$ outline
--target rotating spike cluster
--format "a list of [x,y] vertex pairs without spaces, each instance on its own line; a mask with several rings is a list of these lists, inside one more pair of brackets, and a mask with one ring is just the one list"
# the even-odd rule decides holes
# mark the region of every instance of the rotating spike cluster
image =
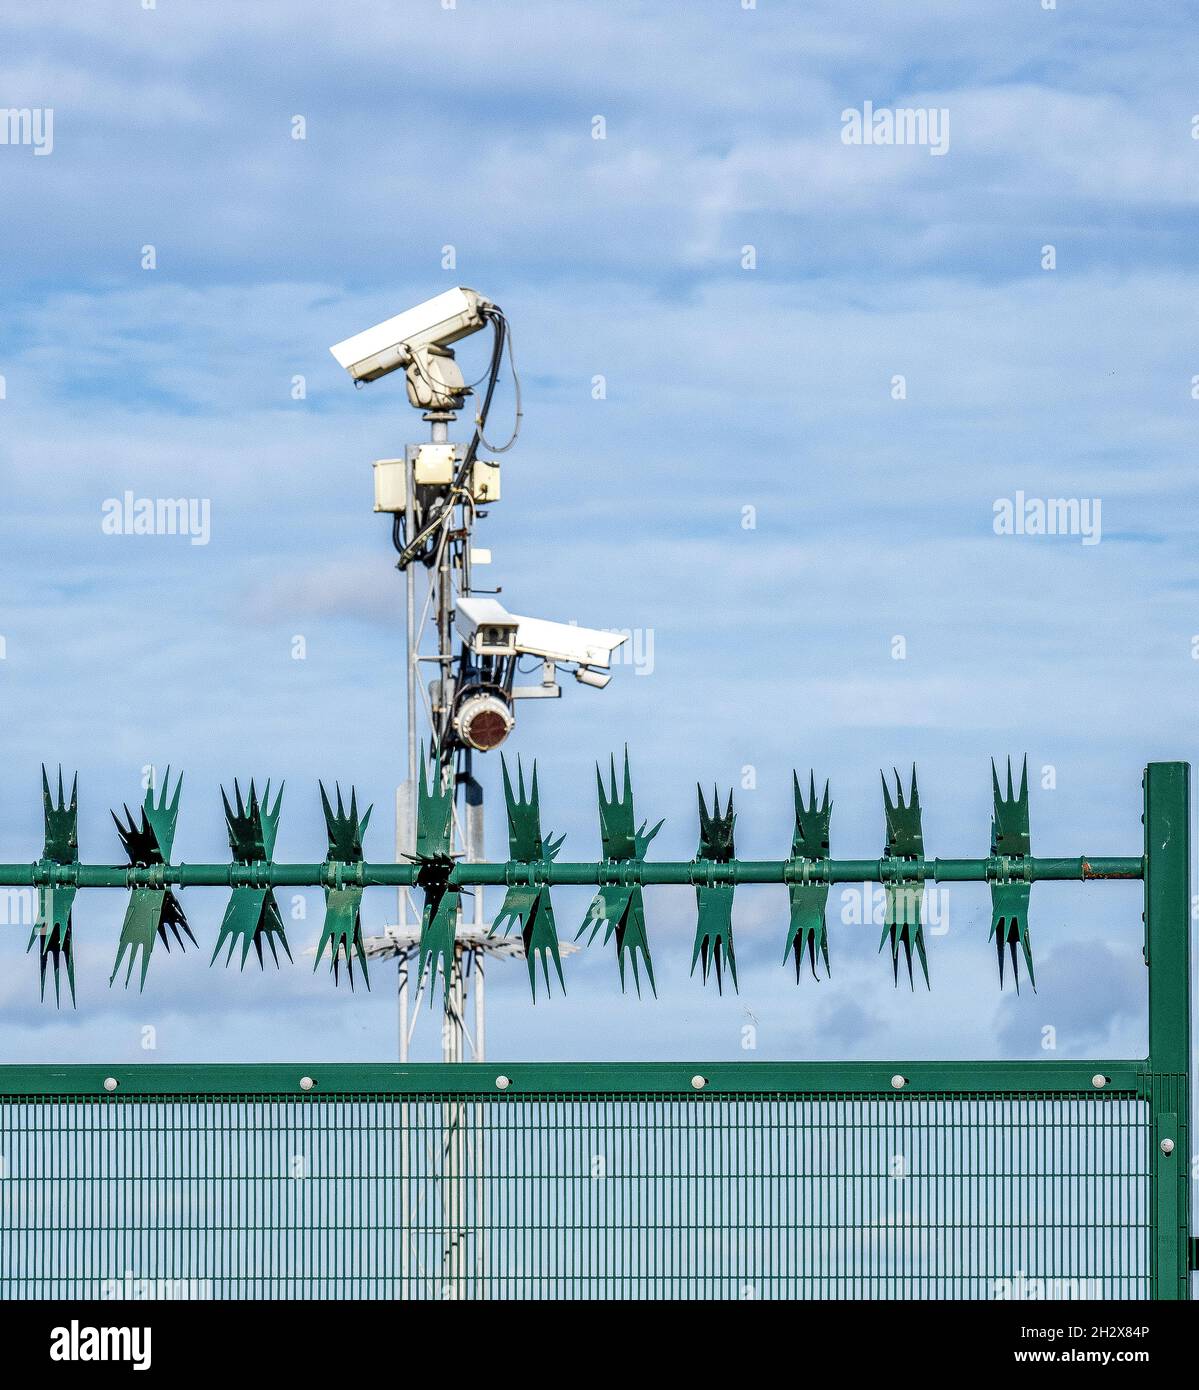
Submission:
[[[801,977],[803,957],[806,951],[813,977],[818,978],[816,959],[818,949],[822,957],[826,975],[829,971],[826,913],[829,886],[827,882],[789,882],[790,925],[783,958],[793,954],[797,983]],[[823,863],[829,859],[831,809],[828,781],[825,785],[822,804],[818,805],[814,773],[810,774],[809,800],[805,805],[797,774],[793,773],[793,789],[795,820],[791,852],[791,860],[805,866]]]
[[1010,866],[1008,877],[991,882],[992,916],[991,939],[995,940],[1001,989],[1004,981],[1005,946],[1010,956],[1013,981],[1019,993],[1019,974],[1017,946],[1021,947],[1031,985],[1036,988],[1028,924],[1028,911],[1032,884],[1023,874],[1024,863],[1031,854],[1030,822],[1027,780],[1027,757],[1023,762],[1018,793],[1014,793],[1011,760],[1009,756],[1007,763],[1006,798],[1002,794],[995,765],[992,759],[993,809],[991,844],[991,855],[1018,862]]
[[[127,989],[140,950],[141,956],[139,990],[143,989],[156,937],[170,952],[170,933],[183,951],[183,934],[195,945],[195,939],[178,898],[170,888],[137,887],[132,892],[125,916],[110,984],[115,980],[124,957],[129,953],[124,983]],[[138,825],[127,805],[123,807],[127,823],[122,822],[115,812],[111,813],[130,867],[148,867],[169,864],[175,834],[183,775],[177,779],[173,797],[170,793],[170,770],[167,766],[161,798],[155,801],[153,782],[147,789]]]
[[884,856],[893,863],[893,876],[889,876],[885,884],[885,916],[879,951],[889,940],[894,980],[898,985],[899,955],[903,950],[910,985],[914,988],[912,952],[915,948],[927,987],[930,987],[921,919],[921,907],[925,874],[905,871],[907,865],[923,862],[924,854],[921,813],[915,767],[913,765],[910,794],[905,804],[899,772],[895,770],[896,797],[892,802],[886,778],[882,773],[887,840]]
[[[416,853],[411,857],[418,867],[417,885],[425,892],[420,931],[418,978],[423,978],[428,967],[434,979],[440,968],[447,998],[451,988],[454,965],[454,944],[461,892],[449,882],[454,862],[452,851],[453,781],[444,776],[440,760],[430,748],[431,778],[427,775],[425,755],[422,748],[419,783]],[[432,987],[429,991],[430,1008],[435,995]]]
[[[223,946],[228,945],[224,964],[229,965],[239,940],[241,944],[239,967],[243,970],[250,948],[255,949],[260,968],[264,968],[263,943],[269,945],[274,963],[278,966],[277,942],[291,961],[284,925],[273,890],[268,887],[234,887],[225,912],[210,962],[214,964]],[[268,779],[260,804],[253,779],[249,786],[248,801],[243,802],[241,790],[235,778],[235,810],[222,787],[221,793],[233,863],[247,865],[272,863],[282,797],[282,785],[272,807],[270,803],[270,783]]]
[[327,946],[334,980],[338,982],[340,964],[344,961],[349,985],[354,988],[354,958],[358,959],[364,983],[370,987],[362,935],[360,913],[363,889],[357,882],[343,883],[344,872],[348,867],[361,864],[364,858],[362,840],[373,808],[369,806],[360,820],[356,802],[356,793],[352,787],[348,811],[343,802],[340,786],[336,786],[336,811],[332,807],[324,787],[320,783],[320,795],[326,822],[328,845],[325,865],[333,871],[333,885],[325,888],[326,912],[314,963],[316,970]]
[[[626,957],[629,961],[637,993],[640,998],[639,960],[655,998],[656,990],[646,928],[642,886],[636,882],[601,883],[575,939],[581,938],[590,928],[589,945],[602,928],[604,945],[615,936],[620,983],[624,993]],[[647,848],[664,824],[662,819],[647,833],[647,820],[637,829],[633,808],[631,777],[626,746],[624,757],[623,794],[618,790],[614,757],[610,761],[610,791],[606,795],[600,766],[596,766],[601,838],[605,865],[643,864]]]
[[[722,967],[725,963],[734,988],[738,989],[732,920],[734,885],[729,881],[720,881],[709,873],[708,882],[696,885],[697,909],[697,928],[693,948],[691,974],[699,962],[703,981],[707,982],[710,969],[714,970],[718,991],[723,993]],[[695,863],[702,866],[729,864],[735,859],[734,832],[736,818],[731,788],[725,812],[721,814],[718,789],[714,788],[712,812],[708,812],[702,789],[697,785],[700,825],[700,839]]]
[[[55,1003],[60,1004],[60,968],[64,965],[73,1006],[75,1002],[72,908],[77,889],[74,885],[46,885],[38,888],[38,910],[27,951],[37,942],[39,949],[40,996],[44,1001],[47,965],[53,968]],[[78,862],[78,821],[77,776],[73,779],[69,806],[65,801],[61,765],[58,772],[57,804],[52,797],[44,764],[42,777],[45,832],[42,862],[56,865],[72,865]]]
[[510,861],[532,869],[529,883],[509,886],[500,912],[492,923],[490,935],[501,929],[506,936],[517,925],[523,942],[532,994],[536,1001],[536,963],[540,956],[547,994],[551,992],[549,960],[553,960],[561,987],[565,993],[558,937],[548,886],[535,882],[539,871],[556,859],[565,838],[543,837],[541,830],[537,770],[534,762],[530,787],[527,796],[521,763],[518,757],[518,788],[515,795],[506,763],[501,754],[502,771],[509,833]]
[[527,782],[519,760],[515,787],[506,761],[502,765],[510,854],[504,863],[461,863],[453,848],[453,782],[433,747],[421,759],[415,853],[401,863],[366,863],[363,842],[372,810],[359,814],[356,792],[319,792],[328,836],[325,860],[315,864],[276,864],[274,857],[283,794],[233,781],[233,798],[221,791],[232,861],[224,865],[172,863],[183,778],[150,787],[136,817],[127,807],[113,818],[126,857],[123,865],[80,863],[77,777],[67,795],[61,769],[55,789],[42,767],[44,841],[40,858],[31,864],[0,864],[0,888],[34,890],[37,908],[26,950],[37,949],[41,998],[52,972],[55,1003],[75,999],[75,909],[80,888],[124,888],[130,891],[110,981],[144,985],[154,947],[196,942],[176,890],[226,885],[231,891],[209,963],[244,966],[252,948],[262,967],[265,951],[293,958],[274,890],[281,885],[324,889],[325,912],[313,969],[327,957],[335,985],[344,973],[352,989],[357,971],[370,988],[361,914],[364,891],[371,887],[416,887],[425,895],[417,950],[420,975],[452,987],[461,896],[475,885],[504,885],[507,894],[489,931],[519,935],[535,1001],[540,973],[547,993],[564,979],[551,885],[594,885],[595,892],[576,938],[614,945],[622,992],[630,976],[640,997],[643,978],[655,996],[658,983],[649,945],[643,890],[649,884],[693,886],[698,910],[690,973],[738,988],[733,911],[736,884],[785,884],[790,911],[783,953],[801,980],[805,958],[813,978],[829,972],[828,901],[831,884],[873,881],[885,889],[880,953],[889,944],[893,981],[898,985],[901,961],[914,988],[915,960],[930,983],[922,920],[925,882],[986,882],[992,895],[991,932],[1003,988],[1008,967],[1019,991],[1021,956],[1029,982],[1036,988],[1028,919],[1031,885],[1038,880],[1145,879],[1147,857],[1040,859],[1031,855],[1027,763],[1016,782],[1010,758],[1003,784],[992,762],[993,814],[988,858],[927,860],[915,768],[907,792],[897,771],[893,787],[883,778],[886,841],[883,856],[870,861],[831,858],[829,784],[820,795],[812,772],[806,791],[793,773],[794,822],[789,855],[783,860],[741,861],[736,859],[733,793],[708,801],[698,789],[699,845],[692,861],[649,862],[644,856],[664,823],[637,822],[627,748],[620,773],[611,757],[607,780],[596,766],[602,860],[558,863],[563,838],[542,834],[537,764]]

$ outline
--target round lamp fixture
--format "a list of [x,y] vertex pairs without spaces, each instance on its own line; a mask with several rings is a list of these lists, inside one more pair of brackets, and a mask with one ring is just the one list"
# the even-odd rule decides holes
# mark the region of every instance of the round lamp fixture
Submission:
[[465,697],[454,713],[453,725],[456,735],[464,745],[480,752],[490,751],[504,742],[514,725],[514,719],[508,703],[498,694],[479,692]]

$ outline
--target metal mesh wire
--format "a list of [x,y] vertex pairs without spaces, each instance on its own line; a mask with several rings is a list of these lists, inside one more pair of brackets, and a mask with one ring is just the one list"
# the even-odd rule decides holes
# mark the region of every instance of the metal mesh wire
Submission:
[[1146,1103],[1126,1097],[950,1094],[922,1097],[556,1095],[283,1097],[203,1096],[0,1100],[0,1292],[4,1297],[395,1298],[1147,1297],[1150,1221]]

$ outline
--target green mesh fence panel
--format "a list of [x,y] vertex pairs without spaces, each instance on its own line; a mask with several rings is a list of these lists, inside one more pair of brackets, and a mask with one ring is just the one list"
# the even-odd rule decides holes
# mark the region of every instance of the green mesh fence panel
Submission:
[[1144,1297],[1149,1295],[1152,1221],[1148,1104],[1130,1094],[944,1091],[932,1097],[764,1092],[684,1096],[606,1091],[550,1094],[231,1094],[0,1098],[0,1290],[6,1298],[848,1298]]

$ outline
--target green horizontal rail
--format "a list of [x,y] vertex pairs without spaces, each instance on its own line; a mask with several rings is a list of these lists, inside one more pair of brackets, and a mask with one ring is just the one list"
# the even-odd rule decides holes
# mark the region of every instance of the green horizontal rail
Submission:
[[882,1095],[899,1098],[940,1093],[1069,1095],[1093,1097],[1142,1095],[1149,1075],[1145,1061],[1127,1060],[961,1061],[558,1063],[435,1063],[107,1064],[0,1066],[0,1096],[63,1097],[305,1095],[314,1100],[330,1095],[446,1094],[516,1098],[523,1096],[583,1096],[597,1094],[709,1096],[741,1093]]
[[[984,858],[920,859],[893,858],[808,860],[658,861],[530,862],[456,863],[448,873],[450,886],[573,885],[646,885],[781,884],[871,882],[910,882],[917,879],[954,882],[1140,880],[1144,875],[1145,858],[1083,856],[1061,858],[989,856]],[[220,864],[164,864],[144,866],[118,866],[40,861],[29,864],[0,864],[0,887],[155,888],[174,887],[397,887],[417,885],[420,865],[410,863],[335,862],[292,864],[268,862]]]

